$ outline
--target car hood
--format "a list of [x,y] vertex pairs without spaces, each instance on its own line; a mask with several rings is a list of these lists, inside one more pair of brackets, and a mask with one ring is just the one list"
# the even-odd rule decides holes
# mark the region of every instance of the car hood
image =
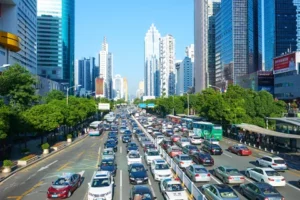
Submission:
[[97,187],[99,188],[94,187],[90,187],[89,189],[89,193],[96,194],[100,195],[105,194],[111,191],[111,190],[110,186],[106,187]]
[[60,192],[65,190],[68,189],[68,186],[53,186],[53,185],[47,190],[50,192]]
[[169,199],[176,200],[178,199],[183,200],[188,200],[188,197],[186,192],[185,191],[181,191],[175,192],[171,191],[173,192],[166,192],[166,193],[169,198]]
[[139,148],[137,147],[128,147],[128,150],[137,150]]
[[130,175],[131,177],[136,178],[143,178],[148,177],[147,172],[145,171],[141,171],[143,172],[131,172]]
[[150,160],[161,159],[161,156],[157,155],[158,156],[147,156],[147,159]]
[[155,170],[155,173],[159,175],[168,175],[172,173],[170,169],[166,170]]
[[104,171],[107,171],[112,172],[116,169],[115,166],[101,166],[100,169]]
[[114,144],[106,144],[106,146],[105,144],[106,148],[116,147],[118,145]]

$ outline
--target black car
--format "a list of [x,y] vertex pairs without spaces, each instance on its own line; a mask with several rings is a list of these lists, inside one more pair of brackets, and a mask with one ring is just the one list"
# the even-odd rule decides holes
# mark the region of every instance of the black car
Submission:
[[118,127],[116,126],[111,126],[111,131],[116,131],[118,134]]
[[128,169],[129,175],[129,180],[131,184],[147,184],[148,182],[148,177],[147,170],[142,163],[135,163],[130,165],[129,165]]
[[[154,197],[150,188],[148,187],[150,186],[142,185],[135,185],[137,186],[133,186],[131,190],[130,189],[129,200],[139,199],[148,200],[153,200],[157,198],[155,197]],[[139,198],[140,197],[142,198]]]
[[262,200],[269,199],[284,199],[284,198],[274,187],[267,183],[250,183],[246,184],[241,184],[240,187],[241,194],[246,197],[250,199]]
[[103,128],[105,131],[109,131],[110,129],[110,125],[109,124],[105,124],[104,123]]
[[209,153],[213,155],[221,155],[223,152],[222,148],[218,145],[217,144],[213,144],[209,143],[210,144],[205,144],[202,146],[202,150]]
[[131,136],[129,135],[123,135],[122,138],[123,143],[126,143],[131,142]]
[[206,153],[199,152],[197,153],[193,153],[195,154],[191,155],[191,157],[194,163],[202,165],[211,166],[215,165],[214,164],[214,160],[210,154]]
[[187,145],[183,147],[182,150],[184,154],[194,155],[192,154],[196,153],[201,151],[196,147],[198,146],[192,145]]
[[98,170],[101,171],[108,171],[114,176],[116,175],[117,169],[117,164],[116,164],[114,159],[103,159],[100,164],[99,166],[98,164]]
[[127,149],[127,153],[130,151],[138,151],[138,149],[139,149],[137,144],[133,142],[131,142],[126,145]]
[[106,141],[104,145],[106,149],[107,148],[113,148],[116,153],[118,146],[117,148],[117,144],[114,139],[110,139]]

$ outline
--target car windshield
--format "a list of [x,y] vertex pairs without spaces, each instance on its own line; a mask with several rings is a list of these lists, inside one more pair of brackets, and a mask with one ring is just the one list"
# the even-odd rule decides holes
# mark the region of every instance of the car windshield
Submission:
[[135,194],[133,200],[152,200],[152,195],[147,193],[143,194]]
[[182,188],[181,184],[171,184],[173,185],[168,185],[167,190],[168,191],[183,191],[183,186]]
[[146,144],[146,146],[145,144],[146,148],[155,148],[155,145],[153,144]]
[[189,146],[188,148],[191,150],[197,150],[199,149],[195,146]]
[[212,145],[212,148],[215,149],[221,149],[220,146],[216,145]]
[[140,158],[140,155],[138,154],[129,154],[129,158]]
[[193,139],[201,139],[201,137],[194,136]]
[[188,142],[190,141],[186,138],[183,138],[182,137],[181,142]]
[[101,165],[104,166],[113,166],[114,162],[112,161],[102,161]]
[[126,127],[120,127],[120,129],[121,129],[124,130],[122,129],[126,130]]
[[169,166],[166,164],[157,164],[155,167],[156,170],[164,170],[169,169]]
[[134,143],[129,144],[129,147],[136,147],[138,146]]
[[172,142],[170,141],[165,141],[164,143],[167,145],[172,145]]
[[145,171],[144,167],[140,166],[136,166],[138,167],[134,167],[130,170],[133,172],[140,172]]
[[108,187],[110,185],[109,180],[108,178],[104,178],[100,179],[93,179],[91,186],[92,187]]
[[238,170],[236,169],[228,169],[226,170],[227,174],[234,175],[239,175],[240,174]]
[[264,172],[268,175],[266,176],[280,176],[280,174],[276,171],[266,171]]
[[192,159],[188,156],[181,156],[181,158],[180,156],[181,160],[186,161],[188,161]]
[[223,191],[225,192],[220,192],[220,196],[223,198],[237,198],[238,196],[232,191]]
[[204,168],[195,168],[195,173],[207,173],[207,170]]
[[172,151],[175,152],[180,152],[182,150],[180,149],[176,147],[177,148],[172,148]]
[[260,188],[261,192],[266,195],[273,194],[278,194],[278,192],[275,188],[271,187],[266,187],[264,188]]
[[274,163],[279,164],[285,164],[285,161],[281,159],[274,159]]
[[67,179],[63,178],[60,178],[54,182],[53,185],[56,186],[68,186],[69,185],[69,181],[68,183]]
[[148,152],[148,156],[158,156],[159,154],[159,153],[155,151],[150,151],[152,152]]
[[103,155],[113,155],[113,151],[105,151],[104,150]]

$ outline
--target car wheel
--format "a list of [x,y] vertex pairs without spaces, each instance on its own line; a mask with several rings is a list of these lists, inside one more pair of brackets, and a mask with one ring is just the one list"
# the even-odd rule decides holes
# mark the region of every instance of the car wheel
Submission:
[[241,153],[239,151],[237,155],[240,156],[241,156]]
[[246,177],[251,178],[250,174],[251,173],[247,172],[245,173]]
[[67,197],[69,198],[71,195],[71,191],[69,191]]
[[77,185],[77,187],[78,189],[81,185],[81,181],[80,179]]
[[259,161],[256,161],[256,165],[259,166],[260,166],[260,165]]

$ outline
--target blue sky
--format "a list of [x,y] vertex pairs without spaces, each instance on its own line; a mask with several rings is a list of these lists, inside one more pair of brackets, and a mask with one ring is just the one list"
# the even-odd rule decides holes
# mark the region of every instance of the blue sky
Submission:
[[98,60],[97,55],[101,48],[101,44],[104,36],[106,36],[109,46],[109,51],[114,54],[114,74],[120,74],[128,79],[129,87],[129,94],[135,94],[138,87],[138,82],[144,79],[144,37],[151,24],[154,23],[161,35],[171,34],[175,37],[176,45],[176,59],[182,59],[185,55],[185,47],[193,43],[193,35],[194,31],[193,24],[193,0],[99,0],[90,0],[86,1],[80,0],[76,0],[76,9],[75,58],[78,59],[84,57],[94,56]]

